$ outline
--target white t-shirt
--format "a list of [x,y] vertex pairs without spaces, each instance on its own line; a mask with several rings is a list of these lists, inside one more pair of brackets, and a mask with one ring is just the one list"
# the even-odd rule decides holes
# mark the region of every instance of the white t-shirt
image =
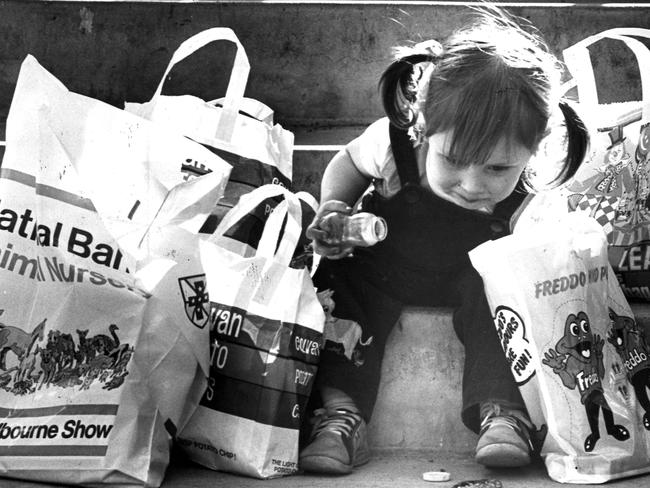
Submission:
[[[385,117],[374,122],[358,137],[347,144],[345,150],[352,160],[358,170],[365,176],[373,180],[374,189],[384,197],[391,197],[401,189],[401,182],[398,175],[395,161],[391,148],[389,132],[389,119]],[[425,177],[425,165],[427,150],[426,138],[422,143],[416,146],[416,157],[418,164],[420,180]]]

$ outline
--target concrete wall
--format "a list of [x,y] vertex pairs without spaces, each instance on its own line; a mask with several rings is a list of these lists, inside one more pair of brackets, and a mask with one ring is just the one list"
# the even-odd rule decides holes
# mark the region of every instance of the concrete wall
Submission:
[[[186,38],[208,27],[225,26],[233,28],[245,47],[252,67],[246,95],[261,100],[276,111],[276,119],[286,127],[300,131],[299,144],[312,127],[340,127],[358,129],[382,114],[377,93],[377,79],[389,60],[391,46],[445,35],[460,24],[468,8],[447,2],[302,3],[298,2],[210,2],[188,3],[143,1],[121,2],[84,1],[62,2],[33,2],[21,0],[3,0],[0,4],[0,114],[7,113],[21,60],[30,52],[71,90],[120,106],[126,101],[144,101],[150,98],[174,50]],[[523,3],[509,9],[537,26],[556,52],[589,35],[607,28],[625,26],[650,27],[650,5],[628,6],[556,3],[545,6]],[[167,86],[170,93],[191,93],[210,99],[221,96],[229,66],[229,50],[212,46],[177,68]],[[603,101],[611,101],[638,98],[638,74],[629,56],[608,44],[595,52],[594,60],[602,77]],[[344,143],[350,135],[349,131],[334,132],[329,142]]]

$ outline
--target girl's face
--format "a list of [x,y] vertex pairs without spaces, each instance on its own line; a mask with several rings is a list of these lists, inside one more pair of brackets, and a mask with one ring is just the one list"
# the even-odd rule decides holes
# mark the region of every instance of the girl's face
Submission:
[[516,186],[522,173],[532,156],[529,150],[518,144],[507,145],[504,139],[498,142],[485,164],[479,165],[473,164],[457,165],[449,159],[449,149],[451,142],[452,130],[434,134],[428,139],[429,145],[426,162],[426,173],[428,182],[433,192],[440,197],[466,209],[492,211],[495,205],[509,196]]

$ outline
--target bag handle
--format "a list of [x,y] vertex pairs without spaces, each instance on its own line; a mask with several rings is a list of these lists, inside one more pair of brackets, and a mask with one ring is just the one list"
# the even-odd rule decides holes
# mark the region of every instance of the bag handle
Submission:
[[[276,262],[278,262],[284,266],[289,266],[301,234],[302,228],[302,212],[299,199],[293,194],[289,192],[285,196],[285,200],[276,206],[271,213],[266,221],[263,233],[258,243],[256,255],[268,258],[274,257]],[[283,230],[283,222],[286,215],[286,223]],[[283,238],[278,242],[281,234]]]
[[577,85],[580,102],[592,107],[598,105],[598,100],[595,76],[588,49],[589,46],[603,39],[610,39],[622,41],[635,55],[639,69],[642,88],[642,119],[646,121],[650,120],[650,51],[642,42],[630,36],[640,37],[650,39],[650,29],[636,28],[613,28],[588,37],[567,48],[563,52],[564,61],[573,78],[573,82],[565,85],[567,89]]
[[[301,234],[302,228],[301,218],[302,214],[299,197],[280,185],[268,184],[257,188],[242,196],[237,203],[222,219],[209,240],[214,242],[223,237],[225,232],[251,212],[266,199],[281,196],[286,199],[279,204],[269,216],[265,224],[264,229],[256,250],[256,256],[263,256],[267,258],[275,257],[280,263],[289,265]],[[282,241],[277,245],[282,229],[282,224],[286,214],[287,219],[282,237]]]
[[[317,200],[314,196],[309,193],[305,191],[300,191],[295,194],[299,199],[309,205],[313,210],[316,215],[318,210],[319,204]],[[322,256],[314,252],[312,256],[312,263],[310,275],[313,277],[318,268]]]
[[153,104],[161,95],[164,83],[172,68],[178,63],[209,43],[217,41],[224,40],[234,43],[237,49],[225,97],[223,101],[223,106],[216,131],[215,138],[229,142],[231,142],[237,116],[243,99],[250,69],[249,60],[242,45],[232,29],[223,27],[215,27],[200,32],[181,43],[174,53],[151,100]]

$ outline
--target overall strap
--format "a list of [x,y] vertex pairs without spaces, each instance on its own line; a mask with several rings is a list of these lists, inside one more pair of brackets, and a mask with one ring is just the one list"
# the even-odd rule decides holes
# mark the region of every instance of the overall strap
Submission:
[[419,173],[415,151],[410,137],[407,130],[398,128],[391,123],[389,125],[389,135],[391,144],[391,148],[395,161],[397,170],[402,186],[405,186],[408,182],[419,186]]

